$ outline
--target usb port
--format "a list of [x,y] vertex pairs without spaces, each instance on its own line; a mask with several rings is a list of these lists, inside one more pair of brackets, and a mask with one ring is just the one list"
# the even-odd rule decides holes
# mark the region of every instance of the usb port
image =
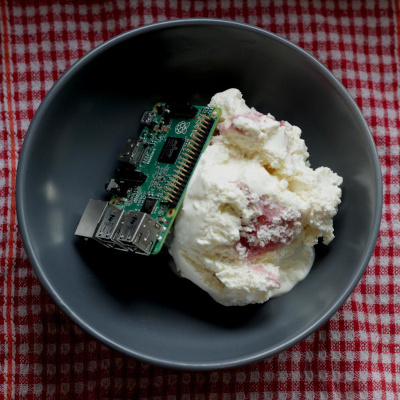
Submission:
[[103,244],[108,247],[115,248],[121,250],[127,250],[114,240],[119,235],[121,228],[121,223],[124,215],[124,211],[117,208],[109,203],[108,202],[108,206],[103,216],[95,235],[95,238]]
[[105,201],[91,199],[88,204],[82,216],[79,224],[75,232],[76,235],[88,239],[94,239],[107,247],[125,251],[142,252],[146,254],[150,254],[156,241],[160,239],[163,228],[157,221],[145,213],[132,211],[126,212]]
[[137,231],[139,223],[138,219],[139,217],[138,212],[127,212],[124,218],[119,236],[116,240],[122,245],[129,250],[134,252],[138,249],[135,244],[135,240],[137,240]]
[[133,212],[131,211],[125,216],[120,233],[117,240],[123,246],[133,251],[140,250],[147,254],[150,254],[154,244],[159,239],[162,227],[158,222],[147,214],[142,212]]

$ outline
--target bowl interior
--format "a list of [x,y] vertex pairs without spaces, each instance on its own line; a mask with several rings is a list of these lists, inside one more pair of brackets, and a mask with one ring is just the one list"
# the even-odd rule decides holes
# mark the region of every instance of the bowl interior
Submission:
[[[44,100],[29,129],[22,153],[18,172],[17,201],[19,222],[25,246],[38,277],[62,309],[82,327],[107,344],[135,357],[164,366],[205,369],[236,365],[272,355],[294,344],[326,321],[348,296],[364,271],[374,246],[378,229],[382,202],[379,166],[372,139],[358,109],[345,91],[322,66],[300,49],[260,29],[229,22],[208,20],[190,20],[157,24],[129,32],[101,46],[75,64],[59,81]],[[248,105],[299,126],[311,154],[310,160],[313,167],[328,166],[344,178],[342,203],[334,222],[336,238],[329,246],[318,245],[316,261],[308,277],[290,292],[263,305],[232,308],[220,306],[191,283],[175,276],[168,267],[169,255],[146,257],[110,251],[95,243],[82,243],[73,234],[89,198],[107,199],[104,184],[112,175],[117,165],[116,156],[127,137],[138,135],[140,116],[156,102],[173,99],[206,105],[213,94],[231,87],[241,90]]]

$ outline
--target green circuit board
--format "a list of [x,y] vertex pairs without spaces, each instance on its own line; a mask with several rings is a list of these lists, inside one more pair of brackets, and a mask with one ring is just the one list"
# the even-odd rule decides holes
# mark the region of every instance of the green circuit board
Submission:
[[[114,177],[106,185],[106,190],[113,194],[108,204],[92,199],[84,213],[91,216],[95,207],[103,211],[96,211],[100,216],[96,226],[90,235],[108,247],[148,254],[157,254],[161,249],[182,203],[190,179],[201,155],[211,139],[221,113],[221,109],[198,105],[157,103],[151,111],[146,111],[141,120],[141,132],[139,136],[128,138],[121,152],[118,156],[119,166]],[[87,238],[90,234],[78,232],[88,232],[78,228],[76,234]],[[86,223],[83,215],[80,228]]]

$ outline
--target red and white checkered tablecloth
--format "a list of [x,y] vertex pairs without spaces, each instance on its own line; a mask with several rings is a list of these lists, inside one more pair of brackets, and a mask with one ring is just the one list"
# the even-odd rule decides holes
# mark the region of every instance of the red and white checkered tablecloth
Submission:
[[[106,1],[94,0],[66,2],[46,1],[0,0],[0,225],[0,371],[0,399],[168,399],[172,400],[307,399],[400,399],[400,225],[399,170],[400,136],[399,99],[400,5],[397,0],[366,1],[276,0],[266,1],[258,0],[190,1],[184,0]],[[144,24],[175,18],[208,17],[231,19],[265,28],[299,45],[325,64],[349,91],[358,104],[372,131],[381,161],[384,183],[384,211],[378,242],[365,274],[353,293],[340,310],[318,331],[292,348],[270,359],[234,369],[209,372],[185,372],[156,367],[129,358],[104,346],[77,327],[60,311],[38,282],[24,252],[17,224],[14,198],[16,171],[20,149],[29,124],[42,99],[61,73],[90,49],[117,34]]]

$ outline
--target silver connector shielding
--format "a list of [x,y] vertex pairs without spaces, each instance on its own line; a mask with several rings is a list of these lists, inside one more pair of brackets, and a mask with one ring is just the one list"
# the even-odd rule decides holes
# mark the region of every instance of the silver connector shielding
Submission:
[[96,240],[107,247],[114,248],[121,250],[127,250],[118,243],[114,241],[114,236],[119,235],[120,225],[124,212],[125,211],[120,210],[108,202],[99,200],[90,199],[87,205],[76,230],[75,235],[82,237],[85,239],[92,239]]
[[162,231],[166,229],[153,218],[146,213],[130,211],[126,212],[105,201],[91,199],[88,204],[83,214],[74,235],[80,236],[86,239],[94,239],[107,247],[127,251],[139,252],[140,251],[146,254],[150,254],[156,241],[160,240]]
[[159,238],[163,227],[153,218],[146,214],[147,213],[130,211],[129,213],[126,213],[119,236],[115,239],[123,246],[128,248],[133,251],[140,250],[147,254],[150,254],[153,246]]
[[105,201],[97,200],[90,199],[81,218],[77,228],[74,235],[80,236],[86,239],[94,239],[98,227],[108,207],[109,203]]
[[95,234],[95,238],[103,244],[108,247],[114,248],[122,250],[126,250],[124,247],[117,243],[114,239],[119,236],[121,228],[121,223],[123,219],[124,215],[124,211],[117,208],[109,203],[108,202],[108,206],[103,216],[101,221]]

